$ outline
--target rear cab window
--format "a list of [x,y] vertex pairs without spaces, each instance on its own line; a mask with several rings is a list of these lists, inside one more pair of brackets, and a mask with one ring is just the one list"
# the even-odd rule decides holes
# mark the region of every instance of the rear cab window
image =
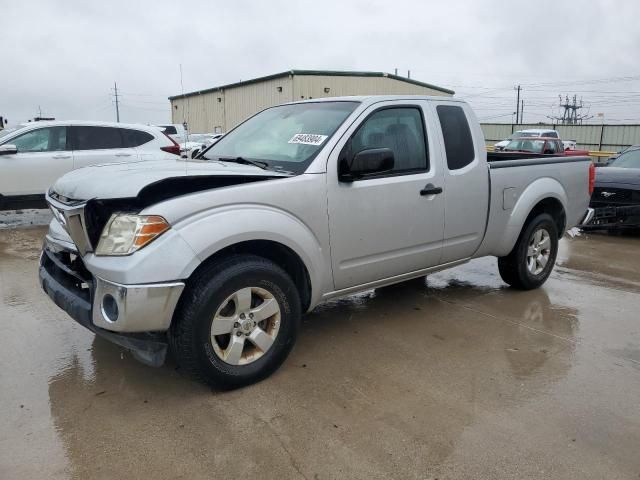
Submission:
[[444,141],[448,170],[457,170],[463,168],[472,163],[475,158],[475,151],[471,133],[467,118],[462,107],[453,105],[437,105],[436,110],[440,123]]
[[544,152],[542,153],[549,154],[554,154],[560,152],[561,150],[559,146],[559,142],[556,140],[547,140]]

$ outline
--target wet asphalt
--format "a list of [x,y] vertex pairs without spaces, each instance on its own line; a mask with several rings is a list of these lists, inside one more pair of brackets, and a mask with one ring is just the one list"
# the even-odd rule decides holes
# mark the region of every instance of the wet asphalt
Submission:
[[288,360],[276,374],[257,385],[231,392],[214,392],[182,376],[171,361],[157,370],[139,364],[125,351],[95,337],[66,316],[39,289],[37,279],[37,265],[44,227],[0,230],[0,479],[172,478],[445,479],[547,478],[552,479],[640,479],[640,238],[591,234],[562,240],[558,266],[543,288],[523,293],[508,288],[498,277],[495,259],[483,259],[419,280],[327,303],[305,318],[299,341]]

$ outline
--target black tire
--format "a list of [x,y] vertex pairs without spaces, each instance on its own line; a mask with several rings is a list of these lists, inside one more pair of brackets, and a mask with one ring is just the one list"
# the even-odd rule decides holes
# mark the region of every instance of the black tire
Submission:
[[[301,304],[297,288],[286,272],[268,259],[252,255],[233,255],[204,267],[191,278],[182,296],[169,333],[170,344],[179,367],[195,378],[213,387],[223,389],[235,388],[258,382],[273,373],[286,359],[296,340],[301,318]],[[211,326],[215,314],[229,296],[246,287],[256,287],[268,291],[278,303],[280,310],[279,329],[270,348],[256,360],[244,365],[233,365],[224,361],[215,351],[211,334]]]
[[[499,273],[502,279],[508,284],[514,288],[522,290],[528,290],[537,288],[543,284],[549,276],[555,264],[558,250],[558,233],[556,224],[552,216],[546,213],[542,213],[534,217],[525,225],[512,251],[507,256],[498,258]],[[527,255],[529,244],[532,239],[534,234],[541,229],[548,231],[550,243],[548,261],[542,270],[536,274],[530,271],[527,265]]]

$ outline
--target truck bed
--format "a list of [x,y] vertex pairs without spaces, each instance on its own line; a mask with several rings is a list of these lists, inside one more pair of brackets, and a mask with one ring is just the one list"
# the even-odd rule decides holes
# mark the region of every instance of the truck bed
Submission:
[[487,151],[487,162],[493,162],[515,160],[520,160],[536,158],[574,158],[578,157],[582,158],[586,156],[587,151],[573,151],[576,153],[566,152],[562,155],[557,155],[523,152]]
[[[591,158],[587,156],[555,156],[539,154],[519,153],[507,153],[503,155],[495,156],[501,152],[488,152],[488,164],[490,169],[495,169],[513,167],[559,164],[577,162],[591,162]],[[489,157],[489,153],[491,153],[493,158]]]
[[536,158],[549,157],[549,155],[532,153],[518,152],[492,151],[487,151],[487,161],[492,162],[510,160],[520,160],[525,159]]
[[488,172],[490,184],[490,204],[485,239],[475,256],[491,255],[503,256],[509,253],[522,227],[521,223],[531,205],[547,197],[558,199],[566,208],[565,226],[573,226],[578,224],[584,215],[589,201],[589,194],[586,186],[589,180],[589,169],[586,164],[592,160],[588,157],[537,155],[533,154],[525,156],[519,153],[520,158],[503,158],[506,156],[492,154],[493,160],[488,162]]

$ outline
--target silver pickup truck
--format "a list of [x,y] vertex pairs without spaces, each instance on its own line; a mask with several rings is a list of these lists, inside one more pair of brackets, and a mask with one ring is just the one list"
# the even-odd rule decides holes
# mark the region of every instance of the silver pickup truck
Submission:
[[321,99],[270,107],[245,121],[195,159],[88,167],[67,174],[55,183],[46,197],[55,217],[46,236],[39,272],[41,286],[53,301],[73,318],[97,334],[131,350],[137,358],[151,365],[161,365],[170,347],[182,369],[210,385],[232,388],[258,381],[276,370],[290,352],[299,329],[301,315],[325,300],[412,279],[483,256],[497,256],[499,272],[506,283],[517,289],[533,289],[544,283],[554,266],[561,233],[584,220],[593,184],[593,169],[588,157],[564,157],[488,160],[483,135],[471,108],[462,101],[445,97],[370,96]]

